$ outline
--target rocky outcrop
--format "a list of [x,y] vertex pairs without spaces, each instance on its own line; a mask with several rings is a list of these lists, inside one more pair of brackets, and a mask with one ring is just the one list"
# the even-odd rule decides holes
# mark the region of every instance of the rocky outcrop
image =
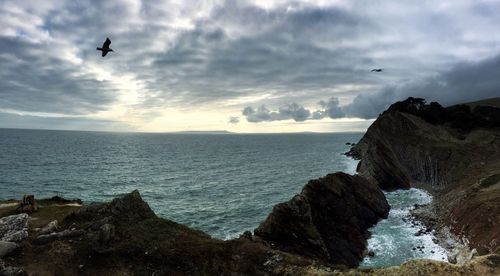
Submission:
[[[147,203],[144,202],[138,190],[135,190],[130,193],[118,198],[113,199],[111,203],[96,203],[85,206],[75,213],[73,217],[82,219],[99,217],[104,218],[103,225],[107,222],[106,218],[112,218],[123,220],[133,220],[137,221],[154,217],[156,216]],[[101,225],[96,226],[100,227]]]
[[[498,255],[481,256],[461,265],[452,265],[444,262],[413,260],[398,267],[357,270],[331,266],[317,260],[273,249],[261,242],[252,241],[252,233],[246,233],[239,239],[227,241],[216,240],[201,232],[150,214],[146,203],[135,192],[117,199],[120,206],[135,206],[140,208],[124,208],[119,212],[111,213],[111,203],[93,204],[86,207],[76,206],[65,206],[52,202],[41,206],[42,211],[31,214],[30,227],[42,227],[57,219],[60,232],[78,231],[83,235],[75,237],[65,237],[38,244],[34,242],[38,237],[32,235],[14,247],[9,244],[8,253],[0,262],[0,275],[272,275],[445,275],[450,273],[460,275],[498,275],[500,264]],[[308,202],[295,199],[298,206],[293,208],[299,217],[309,217],[313,223],[309,225],[315,229],[310,235],[321,237],[327,255],[334,256],[337,252],[328,248],[335,241],[339,241],[336,246],[343,247],[343,237],[335,236],[329,240],[328,228],[339,235],[348,233],[359,236],[356,225],[362,225],[364,220],[371,221],[373,217],[387,212],[387,208],[377,204],[380,191],[359,177],[342,174],[333,174],[321,179],[311,181],[300,195]],[[337,218],[343,211],[344,215],[336,224],[329,220],[334,213]],[[283,226],[296,224],[283,217]],[[316,219],[321,219],[326,225],[313,224]],[[336,206],[337,210],[320,210],[329,206]],[[305,209],[311,211],[305,216],[300,215]],[[323,202],[320,192],[326,194]],[[358,249],[354,248],[353,254],[357,255]],[[95,250],[96,241],[100,247]],[[293,220],[297,216],[288,216]],[[349,225],[345,229],[340,225]],[[352,210],[358,210],[355,215]],[[349,224],[343,224],[349,219]]]
[[303,189],[301,193],[287,202],[276,205],[271,213],[267,218],[254,232],[256,237],[265,241],[275,248],[288,252],[322,260],[334,264],[343,264],[351,267],[356,266],[362,260],[366,245],[366,240],[369,235],[367,229],[376,223],[379,219],[388,217],[389,205],[380,189],[359,176],[354,176],[343,173],[335,173],[309,182]]
[[20,214],[18,215],[13,215],[1,218],[0,219],[0,240],[10,242],[18,242],[28,237],[28,220],[29,216],[26,214]]
[[[159,275],[267,275],[286,274],[301,275],[306,268],[313,264],[313,260],[272,249],[258,242],[245,238],[228,241],[217,240],[204,233],[156,216],[142,199],[138,191],[134,191],[107,203],[92,204],[87,206],[61,205],[56,202],[40,200],[41,204],[40,210],[31,214],[30,228],[48,228],[60,231],[36,236],[39,230],[19,244],[19,248],[13,248],[11,244],[6,244],[5,251],[10,256],[0,261],[0,275]],[[53,223],[57,218],[59,222],[55,228]],[[0,243],[0,253],[4,251]]]
[[493,176],[500,173],[500,127],[498,119],[500,108],[475,106],[472,110],[468,105],[461,105],[445,108],[436,103],[427,104],[421,99],[411,98],[405,101],[394,104],[373,123],[363,137],[352,149],[361,159],[357,169],[358,173],[369,181],[386,190],[393,190],[413,186],[426,189],[435,196],[434,205],[440,225],[449,225],[452,232],[469,240],[471,246],[476,248],[480,253],[495,252],[500,245],[500,186]]

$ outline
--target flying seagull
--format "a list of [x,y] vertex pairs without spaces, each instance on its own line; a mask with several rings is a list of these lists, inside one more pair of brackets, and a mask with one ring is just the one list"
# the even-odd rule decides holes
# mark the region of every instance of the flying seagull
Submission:
[[105,39],[107,40],[103,43],[102,48],[96,48],[96,50],[102,51],[102,57],[106,56],[108,52],[112,52],[114,51],[110,48],[109,47],[111,43],[111,40],[108,38]]
[[382,68],[378,68],[376,69],[372,69],[371,72],[381,72],[384,70]]

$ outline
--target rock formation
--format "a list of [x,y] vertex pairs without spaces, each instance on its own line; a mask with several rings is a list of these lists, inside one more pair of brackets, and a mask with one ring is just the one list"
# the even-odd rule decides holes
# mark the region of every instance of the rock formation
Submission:
[[8,242],[18,242],[28,237],[28,220],[29,216],[26,214],[20,214],[18,215],[13,215],[1,218],[0,219],[0,240]]
[[500,184],[496,176],[500,174],[500,114],[500,109],[490,106],[476,106],[472,109],[467,105],[460,105],[444,108],[435,102],[428,105],[421,99],[408,98],[406,101],[395,103],[374,122],[360,141],[350,151],[361,159],[357,169],[359,174],[383,189],[390,190],[414,186],[426,189],[435,196],[434,207],[441,224],[450,225],[453,233],[466,238],[482,254],[496,251],[500,244]]
[[309,182],[303,189],[301,193],[287,202],[276,205],[266,220],[254,231],[255,236],[269,243],[275,248],[288,252],[322,260],[334,264],[342,264],[352,267],[357,266],[362,259],[366,246],[366,240],[369,235],[367,229],[382,218],[387,218],[389,207],[384,195],[378,187],[368,182],[359,176],[353,176],[339,172]]
[[[421,99],[411,98],[394,104],[375,121],[361,140],[353,146],[349,154],[361,159],[357,169],[358,175],[335,173],[309,182],[298,195],[287,202],[276,205],[265,221],[252,233],[246,232],[238,239],[227,241],[216,240],[204,233],[156,216],[137,190],[109,202],[81,206],[61,198],[39,200],[39,210],[33,213],[8,216],[16,210],[3,207],[0,224],[0,275],[27,275],[34,272],[41,275],[180,275],[399,275],[442,275],[448,273],[463,275],[497,275],[500,271],[500,256],[496,254],[481,256],[468,261],[475,253],[465,256],[466,263],[459,265],[423,260],[412,260],[398,267],[364,270],[346,270],[345,266],[355,267],[366,252],[366,240],[369,236],[368,228],[388,215],[389,207],[381,189],[390,190],[413,187],[425,188],[434,195],[433,205],[426,209],[433,213],[432,222],[436,227],[449,226],[452,232],[468,240],[480,255],[500,252],[500,150],[499,109],[492,106],[462,105],[445,108],[436,103],[427,104]],[[462,261],[459,253],[455,261]]]

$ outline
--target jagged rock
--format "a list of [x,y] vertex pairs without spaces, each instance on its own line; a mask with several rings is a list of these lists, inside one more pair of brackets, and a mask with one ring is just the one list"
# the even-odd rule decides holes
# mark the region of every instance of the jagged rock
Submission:
[[244,231],[244,233],[243,233],[238,237],[240,238],[244,238],[250,240],[252,240],[253,236],[252,238],[252,232],[248,231]]
[[[101,215],[104,219],[111,220],[111,216],[121,220],[140,220],[155,217],[154,213],[146,202],[144,202],[140,194],[136,189],[134,191],[118,198],[113,199],[111,203],[92,204],[85,206],[75,213],[75,216],[85,220],[90,218],[95,219],[97,215]],[[106,221],[99,225],[92,225],[91,228],[97,228],[110,221]],[[109,219],[105,217],[110,217]]]
[[29,215],[22,213],[24,214],[13,215],[1,218],[0,219],[0,241],[8,241],[17,242],[22,240],[28,237],[28,221]]
[[343,264],[349,266],[355,266],[363,259],[363,253],[366,248],[366,239],[369,235],[367,229],[380,219],[388,217],[389,205],[380,189],[359,176],[353,176],[343,173],[335,173],[316,180],[311,180],[303,189],[301,193],[287,202],[276,205],[271,213],[263,223],[254,231],[254,235],[281,250],[318,259],[336,264]]
[[20,246],[14,242],[0,241],[0,258],[4,258],[3,257],[8,255],[15,251]]
[[39,234],[39,235],[43,235],[51,233],[57,230],[58,225],[58,221],[56,220],[55,220],[51,222],[47,224],[47,225],[40,229]]
[[140,219],[144,219],[156,216],[147,203],[143,201],[141,196],[137,189],[132,192],[127,194],[120,198],[116,198],[110,203],[109,208],[110,212],[115,216],[131,220]]

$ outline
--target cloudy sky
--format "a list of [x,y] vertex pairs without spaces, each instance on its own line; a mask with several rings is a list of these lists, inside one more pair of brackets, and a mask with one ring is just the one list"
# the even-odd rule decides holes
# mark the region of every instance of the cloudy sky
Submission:
[[[500,96],[500,0],[386,1],[369,0],[297,1],[274,0],[244,1],[141,1],[137,0],[105,1],[46,0],[42,1],[4,0],[0,2],[0,127],[127,131],[229,130],[237,132],[362,131],[392,102],[414,96],[438,101],[445,105],[484,98]],[[96,49],[107,37],[112,40],[111,46],[116,52],[102,58]],[[382,73],[370,73],[371,68],[385,68]]]

